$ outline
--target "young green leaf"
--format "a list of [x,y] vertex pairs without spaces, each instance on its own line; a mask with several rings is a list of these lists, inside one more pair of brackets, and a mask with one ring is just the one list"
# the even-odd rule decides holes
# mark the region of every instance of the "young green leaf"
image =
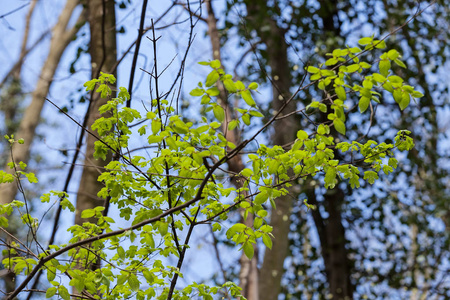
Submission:
[[358,42],[359,44],[364,46],[365,45],[370,44],[373,40],[373,38],[371,37],[364,37],[366,38],[361,38]]
[[253,244],[248,241],[243,244],[243,248],[244,252],[248,259],[252,260],[254,253],[254,249]]
[[272,240],[270,236],[268,235],[270,234],[263,234],[262,239],[264,244],[267,248],[272,249]]
[[333,120],[333,123],[336,130],[340,133],[344,135],[345,135],[346,131],[346,128],[344,123],[341,119],[337,118]]
[[223,122],[225,118],[225,113],[223,108],[219,105],[215,105],[213,108],[213,112],[215,117],[219,122]]
[[256,107],[256,104],[253,98],[252,97],[251,92],[248,90],[243,90],[241,93],[241,95],[244,100],[248,105],[252,107]]
[[312,66],[308,66],[307,68],[307,72],[314,74],[318,73],[320,70],[317,68]]
[[386,77],[388,76],[390,68],[391,68],[391,64],[389,60],[385,59],[382,59],[379,64],[379,68],[381,75],[385,76]]
[[128,283],[131,289],[135,292],[137,292],[139,290],[140,286],[140,282],[135,274],[131,273],[130,272],[128,279]]
[[205,84],[206,87],[209,87],[215,84],[219,78],[220,76],[220,74],[215,70],[213,70],[213,71],[209,73],[206,79]]
[[369,106],[370,102],[370,98],[364,97],[365,96],[361,97],[359,101],[359,106],[358,104],[361,113],[365,112]]

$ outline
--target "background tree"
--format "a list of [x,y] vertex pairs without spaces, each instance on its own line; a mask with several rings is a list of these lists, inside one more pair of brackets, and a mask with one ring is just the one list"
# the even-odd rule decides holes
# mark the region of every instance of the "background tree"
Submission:
[[[381,185],[367,191],[370,196],[354,193],[342,183],[335,190],[326,192],[319,188],[311,188],[318,180],[306,182],[299,188],[311,203],[315,204],[320,208],[312,213],[315,230],[300,212],[301,200],[290,209],[297,213],[290,218],[298,228],[292,234],[291,244],[290,271],[284,275],[294,281],[286,281],[287,293],[308,298],[317,293],[324,295],[330,292],[337,297],[352,297],[354,286],[362,286],[366,280],[386,283],[395,289],[406,285],[412,295],[420,290],[424,295],[441,289],[430,286],[442,286],[442,282],[429,275],[440,273],[435,265],[422,262],[417,266],[417,256],[426,257],[425,261],[446,261],[442,258],[447,256],[448,234],[440,230],[434,231],[426,223],[418,224],[418,220],[435,214],[423,205],[423,199],[427,199],[434,209],[443,208],[437,215],[445,216],[447,209],[442,207],[442,201],[425,195],[424,184],[418,184],[416,173],[433,173],[433,187],[428,191],[446,191],[444,184],[448,170],[423,171],[403,165],[408,184],[403,183],[404,177],[397,177],[400,183],[395,185]],[[426,7],[428,3],[405,2],[392,4],[388,2],[359,2],[357,6],[349,2],[342,6],[336,1],[322,1],[318,3],[285,1],[270,2],[262,1],[228,1],[226,27],[222,30],[224,42],[234,31],[241,35],[241,45],[254,44],[259,60],[247,69],[239,68],[244,76],[274,74],[279,78],[291,78],[287,89],[299,83],[303,69],[300,62],[313,62],[319,57],[336,47],[343,46],[361,33],[362,23],[371,31],[387,34],[403,24],[415,13]],[[348,132],[346,136],[356,135],[369,140],[372,133],[389,137],[392,127],[401,126],[414,127],[417,132],[417,117],[425,113],[435,134],[427,134],[428,145],[422,144],[415,153],[423,153],[419,166],[442,155],[435,143],[445,137],[438,133],[430,82],[423,75],[421,81],[414,75],[412,81],[423,87],[428,100],[420,102],[414,109],[402,111],[401,116],[409,114],[415,117],[403,119],[401,125],[391,116],[392,104],[388,100],[370,108],[370,113],[381,117],[370,118],[370,122],[348,119],[348,125],[355,133]],[[421,69],[423,58],[434,60],[436,51],[426,44],[438,33],[447,32],[448,18],[439,8],[440,4],[433,2],[434,6],[404,26],[388,42],[406,41],[399,44],[406,62]],[[280,257],[269,269],[261,268],[261,276],[269,276],[260,287],[268,289],[260,295],[268,295],[268,299],[274,299],[279,291],[269,278],[278,272],[270,272],[285,264],[285,257]],[[390,265],[394,255],[383,256],[377,251],[361,251],[361,244],[370,249],[375,244],[385,244],[385,253],[395,253],[400,248],[404,249],[404,257]],[[420,251],[416,240],[420,235],[429,243],[438,243],[443,251],[436,252],[425,246]],[[394,242],[386,244],[385,239],[390,236],[398,240],[409,235],[413,244],[409,248]],[[392,212],[405,227],[393,230],[392,223],[384,218]],[[389,295],[393,290],[368,287],[370,295]],[[326,276],[318,276],[313,267],[322,258],[325,264],[319,268]],[[280,76],[275,65],[279,61],[287,70],[288,76]],[[319,99],[326,98],[328,93],[310,90],[310,95]],[[309,96],[302,94],[297,105],[301,108],[308,104]],[[405,210],[405,202],[415,207],[415,217]],[[317,252],[317,244],[310,238],[318,233],[321,252]],[[284,85],[272,78],[273,91]],[[255,72],[262,64],[269,66],[266,72]],[[410,71],[397,67],[394,72],[402,75]],[[419,27],[424,29],[419,39],[413,37]],[[288,54],[272,53],[284,46]],[[378,237],[374,234],[361,234],[379,230],[384,233]],[[379,3],[387,10],[385,14],[376,8]],[[398,186],[410,187],[409,191],[399,191]],[[296,127],[284,127],[284,133],[291,128],[294,133]],[[411,276],[417,278],[411,283],[406,283]],[[375,261],[375,267],[363,261]],[[286,63],[283,57],[290,57],[290,63]],[[445,89],[437,89],[436,93],[445,92]],[[440,35],[440,41],[449,39]],[[416,285],[425,278],[425,284]],[[399,193],[407,196],[400,200]],[[428,270],[421,274],[417,269]],[[368,200],[361,203],[361,196]],[[424,134],[420,132],[420,140],[424,138]],[[387,264],[390,271],[383,270]],[[352,103],[359,104],[355,98]],[[271,261],[276,255],[268,257]],[[388,201],[379,201],[380,197]],[[434,71],[439,72],[438,67]]]
[[[69,21],[73,17],[75,9],[78,5],[78,1],[68,1],[62,11],[57,22],[52,29],[52,35],[49,48],[48,56],[43,65],[35,87],[31,95],[31,101],[25,109],[19,122],[16,113],[20,104],[17,100],[17,93],[9,94],[7,98],[3,98],[3,110],[5,118],[5,125],[4,129],[6,134],[11,134],[10,130],[16,129],[16,136],[21,136],[26,142],[20,147],[12,147],[9,152],[9,145],[4,145],[4,152],[10,153],[7,163],[11,162],[11,156],[16,160],[28,163],[32,142],[36,134],[36,128],[39,123],[41,116],[41,112],[45,102],[45,98],[49,92],[53,78],[57,69],[62,56],[66,48],[75,37],[79,29],[84,24],[84,17],[82,13],[73,26],[68,26]],[[22,83],[20,77],[23,64],[26,56],[30,50],[26,48],[28,41],[30,26],[30,21],[37,2],[33,2],[30,6],[28,15],[21,49],[21,53],[17,62],[3,80],[3,82],[10,82],[10,88],[21,90]],[[3,184],[0,188],[0,204],[6,204],[14,200],[18,190],[18,186],[15,182],[10,184]],[[14,274],[10,273],[4,277],[5,279],[5,285],[8,292],[14,290]],[[14,174],[14,169],[9,167],[5,162],[4,169],[10,174]],[[17,128],[12,127],[13,122],[18,122]],[[45,35],[44,33],[37,41],[39,42]],[[12,231],[20,232],[18,228]],[[11,241],[8,239],[7,244]]]
[[[90,35],[89,53],[91,58],[92,73],[92,78],[98,78],[102,72],[109,73],[115,69],[117,62],[116,29],[115,0],[107,1],[99,0],[97,1],[86,1],[83,5],[85,6]],[[85,210],[104,205],[104,200],[98,198],[97,194],[103,186],[97,179],[102,169],[110,162],[111,156],[104,160],[99,160],[94,158],[94,144],[99,138],[88,134],[86,140],[86,150],[84,156],[83,170],[77,195],[77,199],[75,224],[81,225],[85,221],[81,217],[81,212]],[[99,94],[92,93],[89,106],[85,118],[86,120],[85,127],[95,132],[92,128],[93,123],[100,118],[99,108],[106,103],[106,99],[102,99]],[[111,83],[113,88],[115,84]]]

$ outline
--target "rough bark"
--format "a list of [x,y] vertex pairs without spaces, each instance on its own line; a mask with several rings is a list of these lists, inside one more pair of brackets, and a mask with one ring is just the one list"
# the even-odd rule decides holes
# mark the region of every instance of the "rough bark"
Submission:
[[[87,14],[87,20],[89,23],[91,38],[89,51],[91,56],[92,78],[98,77],[101,71],[107,73],[115,66],[117,60],[116,33],[115,27],[116,23],[115,16],[115,4],[113,0],[91,0],[84,3]],[[95,222],[95,219],[84,219],[80,217],[83,210],[92,208],[103,205],[103,200],[97,197],[97,195],[103,185],[96,180],[104,168],[111,160],[111,153],[105,160],[99,159],[94,159],[94,143],[99,139],[87,134],[86,145],[85,160],[77,196],[75,224],[80,225],[88,221]],[[102,99],[98,93],[94,93],[91,99],[87,127],[92,133],[97,133],[90,128],[96,120],[101,117],[99,111],[99,107],[106,103],[108,99]]]
[[[15,162],[22,161],[26,163],[29,159],[30,147],[35,135],[35,131],[40,119],[40,115],[54,75],[58,66],[63,53],[66,48],[75,36],[85,19],[81,16],[72,28],[67,28],[68,23],[79,1],[67,1],[67,2],[55,25],[52,30],[52,37],[50,43],[49,52],[46,60],[42,68],[36,87],[32,93],[31,98],[31,102],[26,109],[15,137],[24,139],[24,145],[15,145],[12,150],[12,155]],[[11,202],[17,194],[17,183],[5,184],[0,186],[0,204],[6,204]],[[4,170],[12,174],[13,170],[6,166]]]

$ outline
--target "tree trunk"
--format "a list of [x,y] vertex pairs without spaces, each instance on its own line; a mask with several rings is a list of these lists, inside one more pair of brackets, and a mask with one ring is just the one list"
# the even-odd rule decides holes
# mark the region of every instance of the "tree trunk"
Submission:
[[[273,95],[272,100],[272,107],[274,111],[279,111],[284,104],[284,102],[290,98],[291,76],[291,71],[289,67],[288,54],[288,46],[285,40],[285,31],[279,27],[276,21],[270,18],[269,14],[264,14],[268,9],[266,1],[246,1],[248,18],[247,19],[267,47],[268,62],[271,70],[271,79],[273,84],[272,91]],[[284,270],[284,262],[289,252],[289,242],[288,238],[290,223],[290,217],[293,205],[293,200],[297,198],[298,194],[295,186],[288,188],[289,195],[278,197],[275,201],[277,209],[272,211],[270,225],[273,226],[273,234],[275,238],[273,241],[272,249],[265,249],[264,260],[260,271],[259,286],[259,299],[263,300],[265,299],[270,300],[277,299],[278,295],[281,291],[281,281]],[[274,145],[284,146],[295,140],[296,132],[300,129],[300,125],[293,113],[293,115],[276,121],[274,125],[274,133],[272,137],[272,141]],[[295,101],[291,101],[284,110],[283,115],[297,110]],[[271,27],[267,33],[260,30],[263,24]]]
[[[92,78],[98,77],[101,71],[107,73],[115,66],[117,59],[115,5],[114,0],[91,0],[85,2],[91,37],[90,42],[90,51],[92,71],[91,70]],[[92,208],[103,205],[103,200],[96,196],[103,186],[97,179],[104,167],[110,162],[112,157],[111,153],[107,156],[106,160],[94,159],[94,144],[98,139],[91,135],[87,135],[86,144],[86,149],[84,165],[77,196],[75,224],[80,225],[88,221],[95,223],[95,219],[81,219],[81,211]],[[96,120],[101,117],[99,110],[100,106],[106,104],[107,100],[100,98],[100,93],[93,93],[91,97],[87,127],[90,131],[96,134],[97,133],[90,128]]]
[[[289,241],[288,236],[290,229],[290,217],[293,205],[293,200],[297,198],[298,194],[295,190],[295,185],[287,189],[290,194],[276,198],[276,210],[272,210],[270,224],[273,228],[274,239],[272,249],[266,249],[265,251],[263,264],[260,273],[260,283],[259,287],[261,300],[277,299],[278,295],[281,291],[281,280],[284,273],[284,262],[289,253]],[[273,90],[272,105],[274,111],[279,111],[284,102],[290,98],[291,76],[288,59],[287,46],[284,35],[285,33],[283,29],[279,27],[275,21],[269,20],[270,29],[270,36],[263,40],[268,48],[268,57],[273,83],[272,92]],[[272,137],[273,144],[282,146],[286,145],[295,140],[296,132],[300,129],[300,125],[294,114],[293,115],[274,122],[274,133]],[[281,115],[296,111],[296,103],[292,100]]]
[[[242,290],[242,295],[246,297],[249,300],[259,300],[258,279],[258,252],[255,244],[255,255],[251,260],[246,257],[244,253],[241,254],[239,279]],[[240,140],[238,130],[228,130],[228,123],[235,118],[234,114],[227,100],[227,93],[222,83],[218,83],[218,87],[220,94],[218,98],[220,105],[224,108],[226,115],[226,119],[223,123],[222,129],[227,140],[238,146]],[[211,0],[207,0],[205,2],[208,14],[207,20],[208,28],[208,32],[212,46],[213,58],[221,61],[221,54],[220,37],[217,28],[217,22],[212,5]],[[244,166],[241,155],[237,155],[228,161],[228,165],[229,171],[237,174],[243,170]],[[247,226],[253,226],[253,215],[249,214],[247,218],[244,222]],[[233,177],[232,182],[237,188],[241,188],[242,184],[237,177]],[[243,195],[248,196],[247,192]]]
[[[16,163],[21,161],[27,163],[29,159],[30,148],[34,138],[37,125],[39,124],[41,112],[51,85],[53,78],[62,56],[66,48],[76,35],[84,20],[82,14],[78,19],[75,25],[71,28],[67,28],[68,23],[72,16],[76,7],[80,3],[77,1],[67,1],[65,6],[52,30],[52,35],[48,55],[43,65],[35,88],[31,96],[31,103],[28,105],[20,122],[18,130],[15,134],[15,139],[24,138],[24,144],[20,145],[15,144],[11,151],[12,157],[7,158],[7,163],[13,159]],[[34,1],[30,7],[29,13],[27,16],[26,26],[18,65],[13,68],[10,74],[12,77],[12,85],[16,84],[20,89],[20,81],[21,65],[27,52],[26,47],[28,36],[31,16],[36,4]],[[6,204],[12,202],[16,196],[18,189],[17,182],[0,185],[0,204]],[[15,287],[15,275],[12,271],[4,276],[5,292],[8,293],[14,291]],[[5,122],[13,121],[15,116],[15,106],[14,100],[11,100],[12,104],[7,104],[5,115]],[[13,174],[15,170],[10,168],[6,165],[4,171]],[[13,233],[20,229],[11,227],[9,231]],[[10,124],[6,124],[6,128],[11,128]],[[8,237],[6,243],[10,242]]]
[[[28,162],[30,149],[31,144],[35,135],[35,130],[39,122],[42,109],[45,102],[45,98],[49,91],[52,80],[64,51],[68,45],[73,39],[84,21],[82,14],[75,25],[71,28],[67,29],[68,23],[79,1],[68,1],[67,2],[56,24],[52,30],[52,36],[50,44],[49,53],[40,73],[38,81],[31,97],[31,102],[27,108],[20,123],[18,131],[15,135],[15,138],[24,138],[24,145],[13,145],[12,154],[15,162]],[[3,184],[0,187],[0,204],[6,204],[11,202],[17,194],[17,183]],[[6,166],[4,170],[12,174],[13,170]]]
[[[323,235],[321,239],[325,265],[331,293],[338,299],[343,295],[351,299],[353,290],[350,280],[350,266],[345,245],[345,232],[342,222],[340,209],[343,198],[342,190],[336,189],[328,192],[324,197],[330,216],[326,221],[321,220],[322,230]],[[269,9],[265,1],[247,1],[248,19],[251,24],[267,47],[268,62],[271,69],[271,75],[273,82],[273,99],[272,106],[275,111],[279,110],[284,100],[289,98],[289,89],[291,84],[289,64],[287,51],[288,46],[285,40],[285,30],[279,27],[276,21],[268,18],[269,14],[263,14]],[[290,196],[281,197],[277,199],[277,210],[271,215],[271,224],[274,228],[273,234],[276,238],[272,250],[266,250],[264,261],[260,274],[260,299],[276,299],[281,289],[281,279],[284,272],[283,263],[289,252],[288,236],[293,199],[297,199],[297,194],[292,187],[289,191]],[[285,145],[294,140],[296,131],[300,129],[298,120],[293,115],[277,122],[274,127],[275,132],[272,140],[275,145]],[[338,20],[335,19],[336,7],[336,1],[321,1],[321,9],[320,13],[323,21],[324,31],[333,34],[339,33]],[[294,101],[285,109],[285,114],[293,111],[297,108]],[[263,24],[270,27],[270,31],[263,32],[259,30]],[[278,10],[277,6],[271,9]]]
[[[322,235],[321,239],[322,253],[324,260],[326,273],[329,286],[330,292],[335,300],[344,299],[353,299],[353,294],[354,288],[351,282],[351,268],[352,264],[348,257],[348,252],[346,246],[345,228],[342,223],[342,216],[341,211],[345,196],[345,194],[341,187],[337,186],[333,189],[327,190],[323,196],[324,198],[322,205],[329,214],[328,219],[315,218],[316,223],[316,227],[322,227]],[[341,32],[339,19],[338,18],[337,0],[322,0],[319,15],[323,23],[323,28],[326,38],[331,38],[339,36]],[[321,114],[322,121],[327,121],[327,114]],[[336,138],[338,133],[334,130],[330,131]],[[339,154],[335,150],[335,156]],[[332,103],[326,103],[328,106]],[[314,202],[317,203],[314,198]]]

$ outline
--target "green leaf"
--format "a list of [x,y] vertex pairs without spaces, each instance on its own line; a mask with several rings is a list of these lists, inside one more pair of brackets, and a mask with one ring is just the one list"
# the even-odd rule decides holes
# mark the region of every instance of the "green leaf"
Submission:
[[370,98],[365,97],[361,97],[359,101],[359,108],[361,113],[365,112],[369,106],[370,102]]
[[[151,284],[154,282],[154,278],[153,274],[149,271],[145,269],[144,270],[142,273],[144,277],[150,285]],[[214,225],[213,226],[214,228]]]
[[[81,293],[84,289],[85,288],[85,284],[84,279],[76,279],[73,286],[77,289],[77,291]],[[73,281],[75,279],[74,277]]]
[[175,140],[170,136],[166,138],[166,142],[170,149],[177,150],[178,148]]
[[161,136],[152,136],[154,135],[150,136],[147,139],[147,140],[149,144],[158,143],[162,141],[163,139],[163,137]]
[[252,107],[256,107],[256,104],[253,98],[252,97],[251,92],[248,90],[243,90],[241,93],[241,95],[244,100],[248,105]]
[[57,288],[55,287],[51,287],[47,289],[46,294],[46,298],[50,298],[54,296],[56,294]]
[[397,50],[393,49],[391,50],[389,50],[387,54],[387,55],[390,60],[394,60],[398,58],[400,55]]
[[206,91],[207,94],[213,97],[216,96],[218,96],[220,93],[219,89],[217,87],[213,87],[211,88],[210,88],[207,90]]
[[98,81],[98,79],[93,79],[87,82],[82,85],[86,87],[86,91],[90,91],[94,89],[96,84]]
[[[351,50],[349,51],[354,54],[363,51],[358,47],[353,47],[347,50]],[[340,56],[343,56],[345,55],[345,53],[342,55]]]
[[364,46],[371,43],[373,39],[374,38],[368,37],[367,37],[360,39],[358,42],[358,44],[362,45],[363,46]]
[[219,105],[215,105],[213,108],[213,112],[215,117],[219,122],[223,122],[225,118],[225,113],[223,108]]
[[199,88],[196,88],[194,89],[188,94],[194,97],[197,97],[202,95],[206,92],[204,90]]
[[235,85],[238,90],[245,90],[245,86],[242,82],[238,80],[238,81],[235,82]]
[[242,119],[245,125],[246,124],[248,127],[250,124],[250,115],[248,114],[244,114],[243,116],[242,114]]
[[394,62],[399,66],[403,68],[407,68],[403,61],[402,61],[399,59],[395,59]]
[[394,91],[394,89],[391,83],[387,82],[385,82],[382,86],[385,90],[391,93],[395,92]]
[[300,140],[304,140],[308,139],[308,135],[305,131],[301,130],[300,129],[297,133],[297,138]]
[[158,119],[154,120],[153,120],[151,124],[151,128],[153,135],[156,135],[161,129],[161,124],[162,124],[160,120]]
[[251,169],[247,168],[244,169],[240,172],[242,176],[247,177],[249,177],[253,175],[253,171]]
[[326,66],[332,66],[338,63],[338,60],[335,58],[330,58],[332,59],[328,59],[325,63]]
[[379,68],[381,75],[385,76],[386,77],[388,76],[390,68],[391,68],[391,64],[389,60],[381,60],[379,64]]
[[237,92],[237,88],[234,82],[232,81],[234,80],[229,79],[225,79],[223,82],[224,85],[226,90],[230,93],[233,93]]
[[227,230],[226,235],[228,239],[230,239],[237,233],[243,232],[247,227],[246,225],[241,223],[236,223],[238,224],[235,224]]
[[358,71],[360,69],[360,65],[358,64],[353,64],[348,66],[347,65],[347,69],[346,72],[351,73]]
[[401,102],[400,100],[399,106],[401,110],[403,110],[407,107],[409,106],[410,102],[410,95],[408,93],[404,92],[402,94]]
[[379,178],[377,173],[373,171],[366,171],[364,174],[364,179],[368,181],[371,185],[372,184]]
[[269,197],[267,193],[265,192],[260,192],[259,194],[255,196],[254,200],[254,204],[259,205],[263,204],[264,203],[268,200]]
[[131,273],[130,272],[128,279],[128,283],[131,289],[135,292],[137,292],[138,291],[140,287],[140,283],[138,279],[135,274]]
[[268,235],[270,234],[264,234],[262,237],[263,242],[266,247],[270,249],[272,249],[272,240],[270,236]]
[[220,68],[221,66],[221,62],[218,60],[214,60],[210,62],[210,66],[215,69]]
[[146,134],[146,129],[147,125],[145,125],[141,126],[138,130],[138,132],[140,135],[141,136]]
[[339,99],[344,101],[347,98],[346,95],[345,89],[341,86],[339,86],[335,88],[335,91]]
[[326,172],[324,180],[325,182],[325,188],[329,189],[333,189],[335,187],[336,181],[336,169],[333,167],[329,167],[327,171]]
[[388,165],[394,168],[395,169],[396,169],[398,164],[398,160],[395,158],[391,157],[390,159],[389,157]]
[[249,84],[248,89],[252,90],[256,90],[258,88],[258,84],[255,82],[253,82]]
[[330,131],[328,126],[324,124],[321,124],[318,126],[317,133],[321,135],[329,134]]
[[326,86],[324,80],[321,80],[318,84],[318,88],[322,90],[325,90]]
[[168,230],[169,224],[165,222],[159,222],[158,224],[159,234],[160,232],[161,236],[165,236],[168,232]]
[[375,43],[373,44],[376,44],[375,48],[379,49],[383,49],[386,48],[386,45],[384,40],[381,41],[377,40],[373,42]]
[[214,70],[210,73],[209,73],[206,79],[205,84],[206,87],[209,87],[215,84],[219,78],[220,76],[220,74],[215,70]]
[[361,62],[360,65],[363,69],[370,69],[371,67],[371,65],[365,62]]
[[369,80],[367,79],[363,81],[363,87],[366,89],[371,90],[373,87],[373,83]]
[[362,88],[360,91],[361,96],[368,97],[366,98],[371,98],[372,96],[371,90],[366,88]]
[[423,94],[422,93],[418,91],[414,91],[411,95],[412,97],[417,98],[421,98],[425,95]]
[[96,211],[92,209],[87,209],[83,211],[81,215],[82,218],[87,218],[85,219],[89,218],[94,217],[96,213]]
[[323,103],[319,103],[319,107],[318,105],[320,111],[323,113],[326,113],[327,111],[327,106]]
[[263,219],[258,217],[257,216],[254,220],[253,226],[255,229],[259,229],[262,225],[263,223]]
[[387,175],[392,172],[393,172],[393,168],[387,165],[383,165],[383,172]]
[[58,292],[59,296],[65,300],[70,300],[70,295],[66,287],[65,287],[61,285],[58,288]]
[[253,110],[249,110],[248,113],[252,116],[259,117],[263,118],[261,117],[265,117],[264,116],[261,112]]
[[374,80],[380,83],[382,83],[386,81],[386,77],[378,73],[375,73],[372,75]]
[[336,130],[340,133],[344,135],[345,135],[346,131],[346,128],[344,123],[341,119],[337,118],[333,120],[333,123]]
[[394,75],[390,76],[387,79],[392,83],[403,83],[403,79],[401,77]]
[[320,70],[317,68],[312,66],[308,66],[307,68],[307,72],[314,74],[318,73]]
[[243,244],[243,248],[244,252],[248,259],[252,260],[254,253],[254,248],[252,244],[248,241]]
[[370,44],[373,40],[373,38],[371,37],[364,37],[366,38],[361,38],[358,42],[359,44],[364,46],[365,45]]
[[28,173],[26,174],[25,175],[25,176],[29,182],[30,183],[37,183],[38,181],[38,180],[34,173]]
[[236,128],[239,123],[239,121],[237,120],[233,120],[229,122],[228,125],[228,130],[232,131],[233,130]]
[[149,119],[153,119],[157,116],[156,115],[154,112],[150,111],[148,113],[147,111],[146,118]]
[[394,90],[393,95],[395,101],[396,101],[399,105],[402,100],[402,92],[400,88],[398,88]]
[[268,168],[268,172],[271,174],[273,174],[277,173],[278,167],[280,166],[280,162],[279,161],[274,159],[275,160],[270,161]]
[[119,246],[117,249],[117,253],[120,259],[124,260],[126,256],[125,257],[125,252],[123,248],[124,247]]

